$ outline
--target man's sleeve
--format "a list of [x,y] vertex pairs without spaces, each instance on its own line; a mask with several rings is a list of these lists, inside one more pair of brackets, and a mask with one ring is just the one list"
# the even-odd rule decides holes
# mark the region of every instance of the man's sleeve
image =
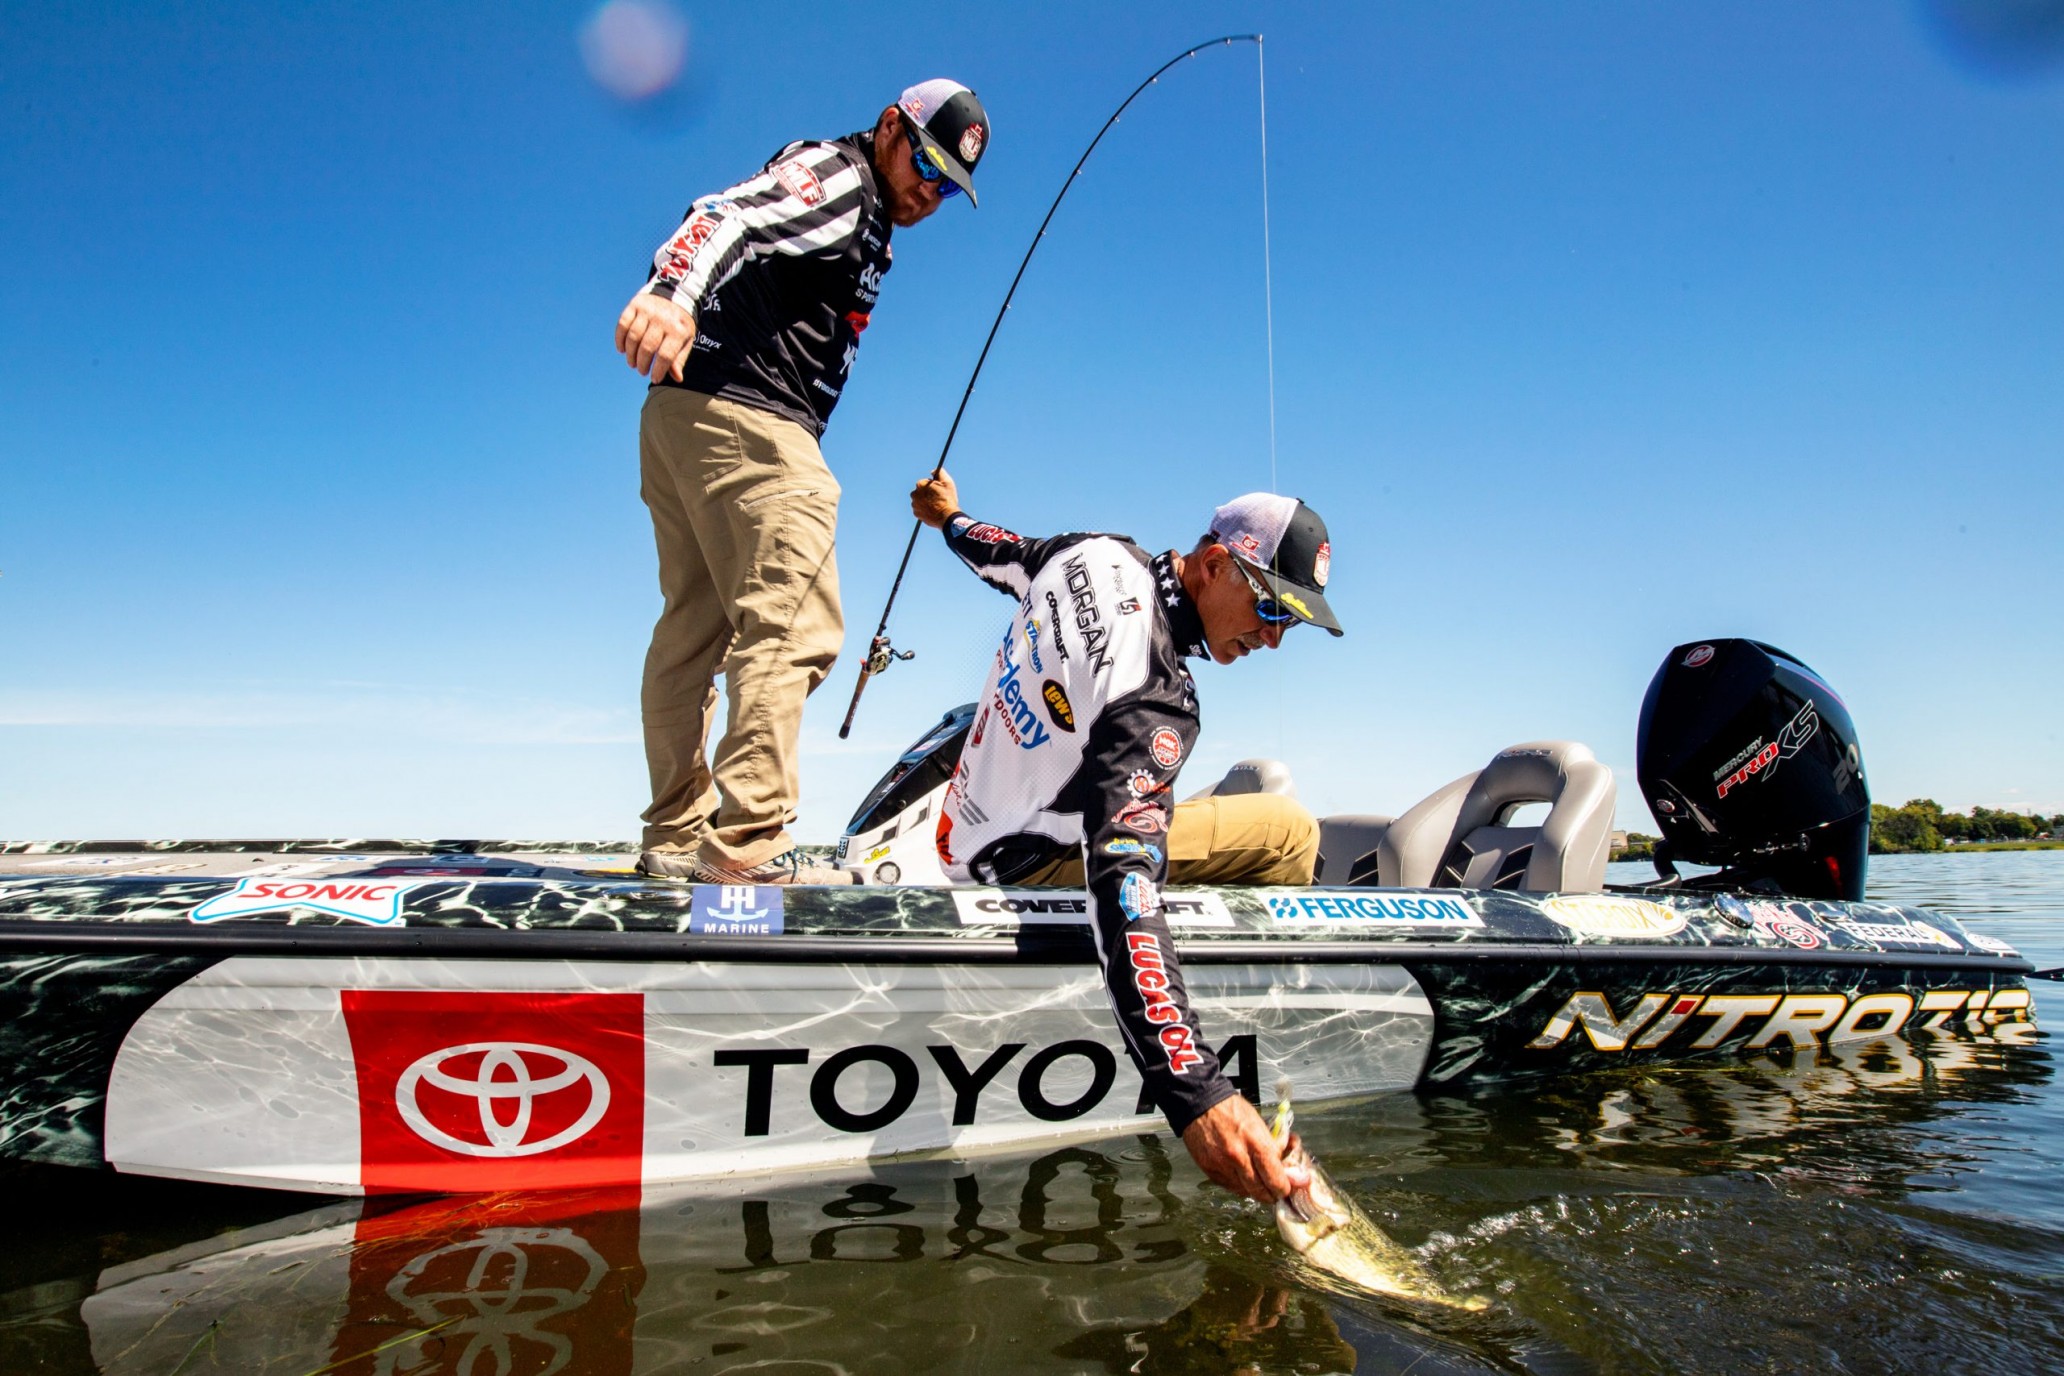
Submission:
[[1189,748],[1194,721],[1138,700],[1114,704],[1094,725],[1084,756],[1084,860],[1094,934],[1119,1028],[1141,1067],[1148,1092],[1177,1135],[1212,1106],[1236,1093],[1208,1045],[1191,1006],[1159,893],[1167,873],[1166,846],[1176,770]]
[[722,192],[696,200],[678,230],[655,253],[647,292],[670,299],[698,314],[710,296],[753,260],[776,254],[799,256],[843,253],[866,211],[859,168],[839,149],[829,144],[804,144],[791,149],[752,178]]
[[1032,580],[1057,544],[1056,540],[1023,537],[994,524],[979,521],[963,512],[956,512],[941,529],[948,546],[977,576],[993,587],[1021,600],[1027,593]]

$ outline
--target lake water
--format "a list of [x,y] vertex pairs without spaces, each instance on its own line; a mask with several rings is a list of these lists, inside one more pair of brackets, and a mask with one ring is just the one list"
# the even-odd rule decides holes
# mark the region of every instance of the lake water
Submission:
[[[1880,1044],[1815,1061],[1764,1059],[1591,1075],[1465,1094],[1403,1095],[1300,1117],[1300,1129],[1340,1183],[1447,1285],[1494,1301],[1485,1313],[1437,1316],[1347,1292],[1294,1261],[1265,1212],[1207,1188],[1170,1138],[1130,1135],[1050,1152],[766,1182],[725,1195],[422,1202],[370,1213],[356,1203],[48,1169],[0,1167],[7,1217],[0,1257],[0,1373],[545,1376],[549,1373],[1146,1372],[1936,1373],[1961,1370],[2064,1371],[2064,1101],[2046,1038],[2018,1045],[1957,1040]],[[2064,851],[1878,858],[1870,896],[1939,909],[2010,942],[2043,967],[2064,965]],[[2064,1027],[2064,987],[2036,980],[2038,1018]]]

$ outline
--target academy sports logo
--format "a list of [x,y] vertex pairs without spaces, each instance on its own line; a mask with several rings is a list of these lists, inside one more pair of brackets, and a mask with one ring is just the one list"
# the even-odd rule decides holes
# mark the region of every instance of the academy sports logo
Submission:
[[629,993],[587,994],[344,989],[339,996],[355,1067],[359,1109],[361,1184],[370,1193],[430,1191],[482,1192],[635,1184],[642,1174],[645,1041],[643,996]]
[[237,882],[235,887],[200,904],[189,915],[190,920],[203,923],[264,913],[305,909],[372,925],[391,926],[402,924],[403,898],[418,882],[381,879],[288,880],[247,878]]

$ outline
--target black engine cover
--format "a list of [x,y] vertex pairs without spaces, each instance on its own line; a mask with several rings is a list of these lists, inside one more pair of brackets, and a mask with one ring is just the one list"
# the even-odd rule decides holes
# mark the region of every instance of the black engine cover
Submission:
[[1743,638],[1687,643],[1672,650],[1650,684],[1640,714],[1637,763],[1639,781],[1673,858],[1728,868],[1744,886],[1763,880],[1799,897],[1863,898],[1869,827],[1869,795],[1856,731],[1842,700],[1808,665],[1772,646]]

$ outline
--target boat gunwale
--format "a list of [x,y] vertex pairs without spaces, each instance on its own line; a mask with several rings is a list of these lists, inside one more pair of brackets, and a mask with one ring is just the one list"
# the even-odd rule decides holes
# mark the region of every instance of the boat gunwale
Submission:
[[[419,927],[354,928],[270,923],[188,927],[61,918],[0,921],[0,953],[194,954],[549,959],[799,964],[966,964],[1095,965],[1095,952],[1087,929],[1069,926],[994,937],[897,934],[756,936],[642,931],[535,928]],[[2036,969],[2028,958],[1985,953],[1897,952],[1595,941],[1564,944],[1486,940],[1430,941],[1371,935],[1357,938],[1202,937],[1183,934],[1175,942],[1185,962],[1196,964],[1416,964],[1456,961],[1745,965],[1962,969],[2026,976]]]

